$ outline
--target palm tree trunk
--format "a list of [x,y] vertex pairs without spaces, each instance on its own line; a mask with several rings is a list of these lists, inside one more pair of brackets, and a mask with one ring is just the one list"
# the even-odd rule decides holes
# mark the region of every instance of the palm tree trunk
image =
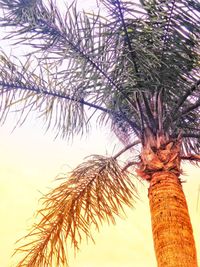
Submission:
[[175,173],[168,171],[156,171],[151,177],[149,191],[149,197],[151,216],[154,246],[157,259],[158,267],[197,267],[197,259],[192,227],[188,211],[186,200],[183,192],[181,183],[178,177]]
[[168,141],[166,136],[162,135],[156,138],[155,137],[149,138],[154,135],[147,135],[146,141],[141,153],[141,161],[138,167],[137,173],[144,179],[150,182],[148,197],[149,197],[154,245],[158,266],[159,267],[197,267],[197,258],[193,232],[186,201],[179,176],[181,172],[180,167],[181,141],[180,139]]

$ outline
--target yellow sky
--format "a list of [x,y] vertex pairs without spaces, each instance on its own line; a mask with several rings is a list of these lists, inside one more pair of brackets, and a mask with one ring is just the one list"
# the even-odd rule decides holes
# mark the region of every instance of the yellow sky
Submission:
[[[109,150],[112,151],[113,142],[109,148],[109,135],[104,133],[101,134],[93,133],[90,139],[86,140],[80,140],[76,139],[72,147],[66,144],[68,143],[59,139],[53,141],[53,135],[49,133],[45,135],[40,124],[32,123],[28,123],[23,127],[18,129],[10,136],[11,126],[0,128],[0,133],[1,137],[0,142],[0,212],[1,216],[0,225],[0,267],[16,267],[15,260],[10,257],[14,248],[14,242],[25,234],[28,228],[31,224],[34,212],[38,206],[38,200],[42,194],[38,191],[47,192],[49,188],[54,186],[53,180],[57,174],[65,172],[79,163],[80,163],[84,156],[94,153],[105,153]],[[88,245],[82,244],[80,252],[74,261],[72,252],[70,255],[70,267],[147,267],[154,267],[156,266],[151,236],[151,232],[147,192],[147,188],[140,184],[139,189],[141,200],[137,202],[134,210],[129,209],[125,220],[118,219],[115,226],[109,226],[105,225],[100,232],[95,234],[96,244],[90,243]],[[199,224],[200,218],[200,201],[198,211],[197,207],[198,190],[200,182],[199,178],[200,170],[194,167],[185,166],[185,170],[188,175],[184,177],[189,183],[183,184],[188,202],[196,240],[198,249],[200,252],[200,228]]]

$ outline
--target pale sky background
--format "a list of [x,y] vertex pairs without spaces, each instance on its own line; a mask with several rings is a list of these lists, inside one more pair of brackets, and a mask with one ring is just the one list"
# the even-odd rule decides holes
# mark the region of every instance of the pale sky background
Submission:
[[[66,141],[60,140],[54,140],[54,135],[50,133],[44,134],[40,121],[27,122],[23,127],[19,128],[10,134],[13,122],[11,119],[6,125],[0,128],[0,209],[1,218],[0,223],[0,267],[16,267],[15,258],[11,258],[15,241],[26,234],[26,230],[30,228],[33,221],[33,215],[38,206],[38,200],[41,196],[41,192],[46,192],[55,185],[54,179],[60,173],[66,172],[82,161],[85,156],[94,153],[105,154],[109,150],[112,152],[114,144],[109,134],[105,132],[97,133],[96,131],[86,140],[75,139],[74,145],[68,145]],[[154,267],[156,266],[153,248],[147,193],[147,186],[138,183],[139,192],[141,197],[137,202],[134,209],[127,209],[127,218],[124,220],[118,218],[116,226],[111,225],[102,227],[100,233],[95,233],[96,244],[90,243],[87,245],[82,243],[81,250],[74,261],[73,257],[73,253],[69,252],[70,263],[70,267],[147,267]],[[198,209],[198,191],[200,183],[198,168],[185,165],[184,169],[187,175],[183,178],[188,182],[183,185],[187,199],[196,240],[197,249],[200,251],[200,227],[199,223],[200,219],[200,201]]]
[[[0,213],[1,217],[0,224],[0,267],[15,267],[16,263],[15,258],[11,258],[15,245],[15,241],[26,234],[33,221],[33,214],[39,206],[38,201],[42,193],[47,192],[56,185],[54,181],[55,177],[60,173],[66,172],[81,162],[86,155],[93,154],[106,154],[108,150],[111,154],[115,145],[111,136],[106,130],[100,131],[94,130],[88,138],[80,140],[76,137],[72,145],[63,140],[58,139],[54,140],[54,134],[49,132],[45,135],[41,122],[30,119],[23,127],[17,129],[11,134],[14,121],[11,117],[4,126],[0,128]],[[100,233],[95,233],[96,244],[91,243],[87,244],[83,243],[80,251],[73,260],[73,253],[69,251],[70,267],[155,267],[156,263],[153,248],[147,192],[147,184],[142,185],[137,182],[141,199],[136,202],[135,209],[127,209],[127,218],[124,220],[118,218],[116,226],[106,225],[102,227]],[[200,170],[194,166],[184,165],[185,174],[184,179],[188,182],[183,184],[184,189],[188,203],[198,252],[198,257],[200,260],[200,198],[198,204],[198,193],[200,185]]]

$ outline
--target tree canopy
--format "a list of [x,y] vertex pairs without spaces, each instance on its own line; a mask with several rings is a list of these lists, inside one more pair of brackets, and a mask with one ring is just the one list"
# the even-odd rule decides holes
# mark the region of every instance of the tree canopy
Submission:
[[[199,146],[199,81],[199,5],[198,1],[142,1],[138,4],[128,1],[100,0],[100,10],[97,15],[78,11],[75,2],[68,6],[65,13],[60,12],[52,0],[44,5],[43,1],[17,1],[2,0],[0,4],[4,11],[4,15],[1,20],[1,26],[11,27],[7,38],[18,39],[14,44],[31,45],[33,49],[31,56],[19,66],[4,54],[1,55],[1,82],[2,90],[5,100],[2,104],[2,114],[1,119],[3,122],[10,107],[19,102],[22,109],[20,121],[23,122],[30,110],[37,110],[40,116],[45,118],[48,127],[54,127],[62,137],[71,137],[78,132],[84,134],[88,130],[91,117],[98,111],[99,121],[103,123],[111,122],[111,126],[122,139],[136,135],[141,138],[141,132],[146,128],[150,128],[155,134],[158,130],[167,132],[170,136],[175,137],[181,132],[184,139],[184,150],[197,153]],[[105,16],[101,15],[102,5],[105,10]],[[36,58],[35,64],[31,64],[32,57]]]

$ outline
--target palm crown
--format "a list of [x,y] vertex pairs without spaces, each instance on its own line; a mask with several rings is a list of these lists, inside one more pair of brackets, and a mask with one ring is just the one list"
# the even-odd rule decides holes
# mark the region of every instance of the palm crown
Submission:
[[[47,103],[41,111],[49,122],[53,112],[56,119],[55,125],[64,136],[72,135],[86,130],[88,121],[84,105],[102,111],[108,115],[112,122],[112,126],[126,136],[133,133],[140,137],[146,127],[150,128],[153,133],[162,129],[174,138],[181,132],[184,139],[183,143],[186,150],[198,152],[198,142],[199,120],[197,115],[200,103],[198,98],[199,88],[198,72],[199,68],[199,47],[198,43],[199,33],[198,21],[199,17],[199,4],[195,1],[141,1],[141,5],[123,1],[100,1],[106,9],[106,18],[77,11],[75,5],[69,6],[64,18],[53,4],[47,7],[40,1],[1,1],[1,6],[8,9],[6,16],[2,21],[2,25],[17,26],[17,30],[11,32],[11,36],[19,37],[19,43],[30,43],[41,51],[41,60],[50,59],[43,67],[44,62],[40,61],[41,72],[37,74],[28,68],[29,64],[23,65],[23,80],[20,71],[15,68],[11,71],[8,59],[2,56],[2,65],[4,86],[15,85],[16,90],[21,86],[24,102],[24,108],[32,104],[33,108],[39,106],[41,102]],[[9,94],[3,110],[13,102],[14,87]],[[107,116],[100,115],[103,122]],[[48,72],[49,80],[43,75]],[[54,113],[58,107],[58,114]],[[62,101],[66,98],[70,101]]]
[[[31,110],[37,110],[47,123],[47,129],[52,127],[63,137],[72,137],[76,134],[83,134],[88,131],[92,117],[97,116],[97,123],[108,124],[120,140],[128,146],[124,150],[140,143],[145,146],[149,139],[161,136],[168,140],[181,138],[182,158],[199,160],[200,147],[199,120],[200,103],[199,56],[199,17],[200,4],[195,0],[145,1],[135,2],[116,0],[99,0],[100,12],[96,14],[78,12],[75,3],[66,8],[66,14],[61,14],[52,1],[45,5],[42,1],[0,0],[0,5],[4,10],[5,14],[1,21],[1,26],[11,26],[11,32],[6,38],[18,38],[17,43],[30,44],[33,48],[26,62],[19,64],[13,62],[2,51],[0,81],[2,98],[1,119],[4,123],[9,110],[15,105],[20,105],[21,111],[18,123],[23,123]],[[66,261],[65,252],[61,239],[71,235],[75,249],[83,231],[90,238],[88,226],[92,223],[98,227],[97,217],[101,220],[114,220],[113,214],[118,214],[123,202],[130,205],[135,194],[134,187],[127,171],[128,165],[123,168],[116,162],[121,153],[111,158],[96,156],[79,166],[72,173],[69,180],[48,195],[45,208],[41,213],[47,210],[48,216],[43,216],[40,224],[34,230],[35,235],[43,235],[44,242],[36,243],[34,253],[30,252],[28,256],[35,265],[40,263],[37,256],[41,249],[46,256],[51,250],[50,257],[43,256],[43,265],[50,263],[54,252],[61,263]],[[53,240],[48,251],[46,244],[48,240]],[[112,188],[112,192],[108,193],[108,188]],[[34,63],[30,64],[33,57]]]

